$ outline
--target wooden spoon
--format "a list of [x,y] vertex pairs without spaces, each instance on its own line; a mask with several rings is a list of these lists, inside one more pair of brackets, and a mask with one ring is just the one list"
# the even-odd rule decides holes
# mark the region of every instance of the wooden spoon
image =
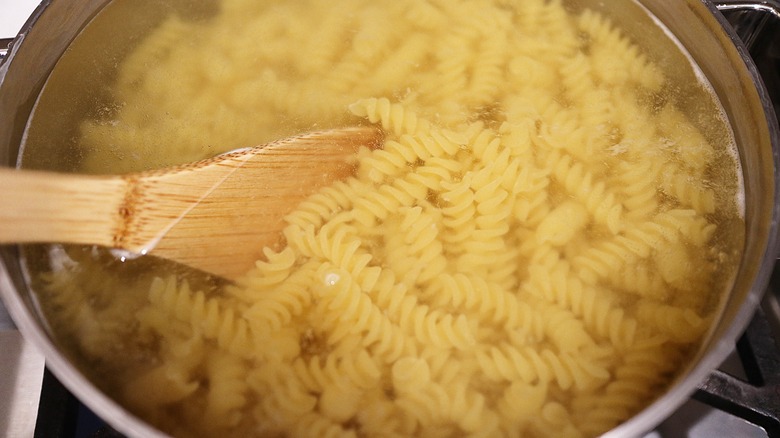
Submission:
[[247,272],[262,255],[262,248],[279,243],[284,217],[315,190],[354,172],[356,150],[361,146],[375,148],[381,144],[382,136],[380,130],[369,127],[357,127],[316,132],[274,142],[266,145],[233,151],[205,160],[171,168],[117,176],[96,176],[10,169],[0,169],[0,243],[58,242],[97,245],[125,250],[133,254],[154,254],[231,280]]

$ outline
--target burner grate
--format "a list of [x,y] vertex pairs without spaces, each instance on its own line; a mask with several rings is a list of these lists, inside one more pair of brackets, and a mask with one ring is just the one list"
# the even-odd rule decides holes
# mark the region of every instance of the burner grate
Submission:
[[[780,353],[775,342],[767,316],[763,310],[759,309],[736,346],[736,350],[744,368],[747,379],[743,380],[721,370],[714,371],[699,387],[693,398],[722,411],[730,413],[764,429],[770,438],[780,437],[780,372]],[[774,273],[780,273],[780,269],[776,269]]]
[[124,438],[124,436],[109,426],[79,401],[47,368],[44,372],[38,415],[35,428],[34,438]]

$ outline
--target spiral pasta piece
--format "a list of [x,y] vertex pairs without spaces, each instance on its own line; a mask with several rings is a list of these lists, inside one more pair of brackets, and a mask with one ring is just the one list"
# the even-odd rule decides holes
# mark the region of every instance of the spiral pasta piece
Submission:
[[323,361],[318,355],[308,360],[298,358],[291,364],[295,374],[306,390],[320,393],[329,387],[353,386],[357,388],[369,389],[378,385],[381,376],[381,372],[375,361],[367,350],[362,349],[348,356],[340,359],[330,356]]
[[353,334],[364,333],[360,341],[367,347],[378,345],[374,348],[376,354],[388,354],[388,360],[395,358],[405,350],[406,336],[390,320],[352,280],[349,274],[345,271],[324,266],[317,271],[323,285],[319,290],[323,297],[330,299],[327,303],[327,319],[322,323],[327,326],[332,325],[338,321],[341,325],[336,325],[330,337],[330,342],[334,343],[351,333]]
[[617,234],[623,227],[623,208],[614,195],[603,181],[598,181],[583,165],[575,162],[570,156],[561,154],[554,151],[548,154],[547,165],[551,170],[554,177],[576,198],[581,201],[597,222],[607,226],[613,234]]
[[418,118],[417,114],[411,111],[407,111],[402,105],[392,103],[386,98],[363,99],[349,106],[350,111],[357,116],[366,117],[371,123],[380,123],[383,128],[397,135],[406,133],[411,134],[424,133],[430,129],[430,125],[426,120]]
[[528,292],[537,295],[570,311],[582,319],[585,325],[591,333],[603,338],[609,339],[612,344],[619,348],[624,348],[633,344],[637,330],[637,321],[627,315],[625,311],[614,303],[613,294],[590,286],[570,274],[568,267],[563,264],[559,264],[551,269],[532,269]]
[[495,380],[515,381],[519,380],[531,384],[539,382],[545,383],[555,381],[562,389],[567,389],[573,385],[581,389],[593,388],[600,385],[609,378],[609,372],[598,364],[579,359],[567,353],[557,354],[549,350],[538,351],[527,347],[519,348],[504,344],[497,346],[492,346],[477,352],[477,360],[481,370],[488,379]]
[[245,380],[248,371],[245,363],[240,359],[234,356],[224,355],[210,356],[207,362],[207,370],[209,385],[208,394],[206,398],[206,406],[204,422],[216,428],[236,426],[241,420],[241,410],[247,403],[247,387]]
[[192,292],[186,282],[179,286],[176,278],[171,278],[167,281],[157,278],[152,284],[149,294],[149,300],[152,304],[172,313],[173,316],[179,320],[190,324],[193,329],[200,330],[206,338],[215,340],[222,347],[234,354],[243,355],[251,354],[252,337],[247,322],[232,309],[223,307],[218,300],[206,297],[204,293],[199,291]]

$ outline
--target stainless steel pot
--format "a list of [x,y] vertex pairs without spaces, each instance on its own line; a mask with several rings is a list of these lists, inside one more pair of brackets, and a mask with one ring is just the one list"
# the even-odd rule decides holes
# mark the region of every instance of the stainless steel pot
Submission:
[[[780,17],[780,2],[773,0],[753,1],[723,0],[716,5],[707,0],[639,0],[639,4],[593,1],[591,6],[619,20],[626,20],[653,49],[652,39],[641,33],[649,23],[644,14],[644,8],[664,24],[687,50],[711,83],[724,108],[735,134],[744,177],[746,239],[742,263],[722,315],[691,365],[662,397],[625,423],[609,432],[607,436],[637,436],[652,429],[687,399],[699,383],[732,351],[735,341],[745,328],[761,299],[774,264],[778,249],[777,238],[780,209],[777,174],[780,133],[771,103],[745,45],[718,10],[756,10]],[[110,0],[46,0],[40,5],[6,53],[0,55],[0,163],[10,166],[16,163],[26,124],[45,81],[62,54],[84,25],[107,4]],[[52,372],[82,401],[118,430],[130,436],[154,437],[163,435],[103,394],[70,363],[55,343],[27,285],[17,247],[0,247],[0,295],[22,334],[42,351]],[[758,30],[754,25],[739,32],[748,42]]]

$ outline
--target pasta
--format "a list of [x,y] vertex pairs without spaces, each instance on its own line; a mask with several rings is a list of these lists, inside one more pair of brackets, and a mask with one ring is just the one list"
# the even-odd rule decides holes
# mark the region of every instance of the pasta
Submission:
[[[112,91],[121,104],[107,118],[84,121],[80,128],[85,171],[100,171],[114,154],[123,157],[112,170],[123,171],[193,160],[226,149],[258,143],[300,131],[352,124],[376,124],[386,132],[383,149],[358,151],[355,174],[311,195],[288,216],[279,244],[268,248],[252,270],[231,285],[147,265],[121,300],[111,301],[86,268],[98,261],[74,248],[43,281],[54,325],[66,327],[81,353],[116,375],[106,389],[161,430],[180,436],[594,436],[617,426],[656,398],[696,348],[719,309],[718,291],[726,287],[740,247],[721,224],[740,221],[736,183],[713,171],[716,166],[736,167],[732,157],[664,92],[676,86],[648,56],[602,14],[561,0],[346,0],[338,6],[315,0],[290,1],[220,0],[218,13],[196,21],[173,15],[145,39],[121,67]],[[118,364],[113,351],[120,347],[134,352],[129,364]]]

